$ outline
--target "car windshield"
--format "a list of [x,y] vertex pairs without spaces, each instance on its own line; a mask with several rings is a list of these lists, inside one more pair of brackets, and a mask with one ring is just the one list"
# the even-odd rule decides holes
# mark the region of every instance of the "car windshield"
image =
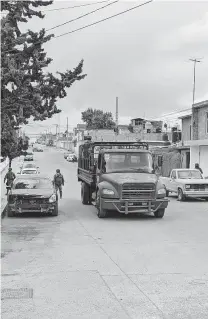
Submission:
[[178,178],[181,179],[201,179],[203,178],[200,172],[196,170],[186,170],[182,171],[178,171]]
[[52,188],[52,184],[50,180],[46,178],[39,179],[35,179],[29,178],[31,179],[16,179],[16,180],[13,186],[13,189],[48,189]]
[[126,170],[131,171],[145,172],[150,173],[152,172],[152,158],[150,154],[148,153],[144,153],[140,152],[138,153],[109,153],[104,154],[104,158],[105,160],[104,165],[106,172],[107,173],[117,171],[122,171]]
[[35,165],[33,164],[26,164],[25,163],[24,168],[35,168]]
[[34,154],[32,153],[27,153],[27,156],[32,156]]
[[37,172],[37,170],[31,170],[27,169],[29,170],[24,170],[23,169],[22,174],[36,174]]

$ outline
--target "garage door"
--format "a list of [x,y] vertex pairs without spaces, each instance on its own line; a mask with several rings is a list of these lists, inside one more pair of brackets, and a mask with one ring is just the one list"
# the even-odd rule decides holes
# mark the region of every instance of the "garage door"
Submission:
[[199,151],[200,151],[199,156],[199,164],[202,169],[204,174],[203,174],[205,178],[207,176],[208,178],[208,163],[207,165],[208,161],[208,146],[200,146]]

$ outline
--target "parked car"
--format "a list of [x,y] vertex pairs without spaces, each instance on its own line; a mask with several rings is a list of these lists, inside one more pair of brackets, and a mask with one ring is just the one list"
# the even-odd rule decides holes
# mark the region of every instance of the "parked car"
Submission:
[[166,189],[166,195],[168,196],[170,192],[176,193],[178,196],[178,201],[182,201],[189,197],[200,198],[204,198],[202,199],[208,200],[208,180],[203,178],[203,177],[199,170],[193,169],[173,169],[170,175],[170,177],[160,177],[161,182],[162,182]]
[[33,161],[33,153],[32,152],[28,152],[26,156],[24,157],[24,161]]
[[58,216],[58,197],[55,189],[50,178],[44,175],[19,175],[15,180],[11,189],[8,195],[8,200],[7,211],[8,217],[13,217],[15,214],[29,212],[45,213],[44,214],[48,213],[54,216]]
[[28,175],[33,174],[39,174],[38,168],[23,168],[20,173],[21,175],[30,174]]
[[35,146],[34,148],[33,146],[33,152],[43,152],[43,148],[39,146]]
[[64,159],[68,159],[67,158],[71,153],[72,155],[72,151],[68,150],[69,151],[64,152]]
[[67,157],[67,161],[70,162],[77,162],[77,156],[75,154],[71,154]]

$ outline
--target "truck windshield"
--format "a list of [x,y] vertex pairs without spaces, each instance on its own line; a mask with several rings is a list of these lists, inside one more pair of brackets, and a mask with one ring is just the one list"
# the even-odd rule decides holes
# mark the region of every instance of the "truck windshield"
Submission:
[[144,153],[140,152],[138,153],[106,153],[104,156],[105,162],[105,169],[106,173],[118,171],[122,171],[126,170],[131,171],[145,172],[150,173],[152,172],[152,158],[150,154],[148,153]]
[[203,178],[200,172],[196,170],[186,170],[182,171],[178,171],[178,178],[181,179],[201,179]]

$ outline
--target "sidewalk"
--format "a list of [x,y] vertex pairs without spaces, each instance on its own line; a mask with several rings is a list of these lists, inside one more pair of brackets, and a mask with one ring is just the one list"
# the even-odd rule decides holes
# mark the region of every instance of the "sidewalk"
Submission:
[[[6,187],[4,183],[4,178],[8,170],[8,165],[1,173],[1,218],[5,217],[4,216],[4,211],[7,204],[7,196],[5,195],[6,193]],[[17,174],[15,173],[19,172],[20,162],[21,164],[20,158],[17,158],[12,161],[12,168],[14,173]]]

